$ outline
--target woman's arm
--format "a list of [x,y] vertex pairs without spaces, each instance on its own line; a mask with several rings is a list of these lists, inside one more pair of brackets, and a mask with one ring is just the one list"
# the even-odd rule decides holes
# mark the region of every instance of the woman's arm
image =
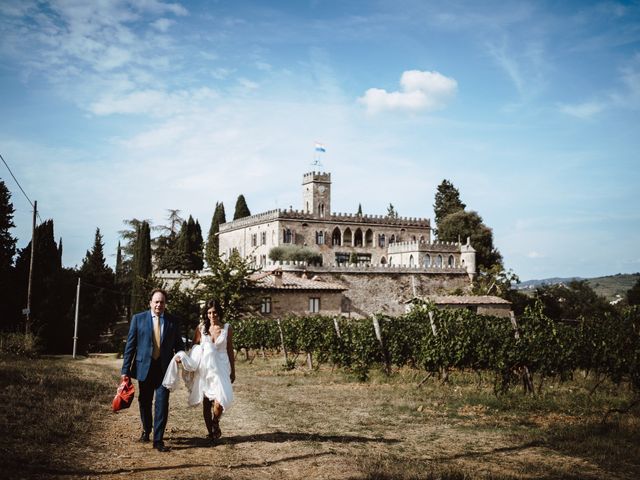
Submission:
[[193,342],[194,346],[196,344],[199,344],[201,339],[201,334],[199,326],[198,326],[195,331]]
[[229,325],[227,335],[227,354],[229,358],[231,369],[230,373],[231,383],[234,383],[235,379],[235,357],[233,347],[233,337],[231,325]]

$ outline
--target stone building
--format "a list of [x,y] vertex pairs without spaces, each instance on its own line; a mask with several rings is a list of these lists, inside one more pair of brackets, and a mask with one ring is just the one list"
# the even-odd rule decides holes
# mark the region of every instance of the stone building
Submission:
[[304,275],[296,275],[278,268],[269,272],[261,272],[253,276],[254,288],[257,292],[257,296],[260,303],[260,313],[265,316],[277,318],[287,314],[302,315],[341,315],[343,311],[344,292],[347,288],[339,283],[323,282],[308,278]]
[[475,274],[475,251],[469,243],[465,244],[450,242],[431,242],[431,229],[429,219],[336,213],[330,213],[331,201],[331,174],[311,172],[303,175],[302,190],[303,209],[299,210],[273,210],[222,224],[219,232],[220,252],[229,255],[235,249],[244,257],[252,259],[255,264],[264,267],[269,267],[269,253],[274,247],[287,246],[306,247],[321,255],[321,266],[332,266],[354,265],[418,267],[434,273],[444,270],[467,275],[472,279]]
[[[475,251],[469,243],[432,241],[430,220],[426,218],[410,218],[363,214],[331,213],[331,173],[310,172],[302,176],[302,209],[272,210],[222,224],[219,232],[220,252],[229,256],[234,249],[267,272],[280,268],[288,278],[305,276],[319,282],[343,285],[340,313],[351,316],[364,316],[379,312],[402,315],[405,302],[415,296],[468,290],[475,275]],[[306,262],[274,262],[269,259],[269,252],[276,247],[300,247],[313,251],[321,260],[310,264]],[[291,297],[290,310],[299,310],[296,301]],[[281,305],[286,309],[287,300],[280,298]]]

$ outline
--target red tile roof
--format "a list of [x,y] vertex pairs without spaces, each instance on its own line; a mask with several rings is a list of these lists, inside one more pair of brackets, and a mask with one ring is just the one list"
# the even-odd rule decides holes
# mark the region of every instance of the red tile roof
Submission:
[[340,283],[328,282],[301,277],[288,272],[282,272],[282,285],[276,285],[276,280],[275,275],[271,272],[261,272],[253,275],[251,278],[255,283],[255,288],[274,290],[316,290],[339,291],[344,291],[348,289]]

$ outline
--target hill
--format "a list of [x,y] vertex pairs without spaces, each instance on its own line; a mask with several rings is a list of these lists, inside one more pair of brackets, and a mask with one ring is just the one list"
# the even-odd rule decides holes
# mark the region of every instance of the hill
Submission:
[[570,277],[561,278],[557,277],[537,280],[530,280],[522,282],[514,288],[519,290],[532,291],[539,286],[544,285],[550,285],[562,283],[566,284],[574,280],[586,280],[589,286],[599,295],[604,297],[610,301],[616,299],[618,295],[624,297],[626,293],[640,278],[640,273],[632,274],[619,274],[608,276],[590,278]]

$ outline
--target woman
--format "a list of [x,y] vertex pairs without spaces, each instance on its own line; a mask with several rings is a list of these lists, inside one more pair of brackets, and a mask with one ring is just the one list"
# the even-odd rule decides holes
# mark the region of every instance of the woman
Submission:
[[223,311],[218,301],[210,300],[204,310],[201,323],[195,333],[194,345],[200,345],[201,351],[201,356],[197,372],[193,379],[189,401],[191,405],[203,402],[203,415],[209,438],[213,440],[220,438],[221,434],[219,423],[222,413],[230,407],[233,401],[233,395],[232,384],[235,380],[235,366],[232,339],[232,331],[230,325],[223,322]]

